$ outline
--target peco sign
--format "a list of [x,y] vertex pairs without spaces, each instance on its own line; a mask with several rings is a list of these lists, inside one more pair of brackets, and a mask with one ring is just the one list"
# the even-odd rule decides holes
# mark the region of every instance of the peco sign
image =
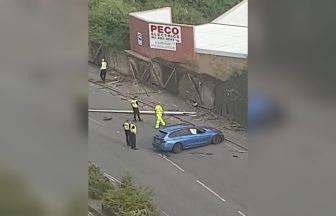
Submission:
[[156,49],[171,50],[176,51],[176,43],[181,43],[181,28],[180,26],[176,26],[159,24],[149,24],[149,32],[150,44],[150,48]]

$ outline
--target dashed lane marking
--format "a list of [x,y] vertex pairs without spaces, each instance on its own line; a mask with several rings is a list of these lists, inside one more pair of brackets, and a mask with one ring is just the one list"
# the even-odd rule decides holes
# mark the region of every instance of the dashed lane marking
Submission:
[[215,192],[210,188],[200,181],[198,180],[196,180],[196,182],[205,188],[210,192],[213,194],[223,202],[226,202],[226,200],[220,196],[220,195]]
[[239,214],[243,216],[247,216],[247,215],[240,211],[238,211]]
[[168,214],[161,209],[160,208],[161,213],[165,216],[170,216]]
[[103,172],[105,173],[103,175],[109,179],[114,182],[116,182],[120,184],[121,184],[121,181],[120,181],[107,173]]
[[165,155],[159,154],[159,156],[160,156],[166,160],[178,169],[183,172],[185,172],[185,170],[175,163],[166,157]]
[[98,121],[91,118],[88,119],[90,120],[101,126],[106,126],[104,124]]

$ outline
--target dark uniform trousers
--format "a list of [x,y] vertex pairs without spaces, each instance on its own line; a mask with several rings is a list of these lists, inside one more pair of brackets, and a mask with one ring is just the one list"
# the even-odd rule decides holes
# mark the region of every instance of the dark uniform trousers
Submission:
[[107,73],[106,69],[101,69],[100,74],[100,76],[103,82],[104,81],[105,82],[106,77],[106,73]]
[[129,147],[130,145],[130,131],[128,130],[124,130],[125,132],[126,142]]
[[134,149],[136,148],[136,134],[131,132],[129,132],[129,139],[131,144],[131,148]]
[[135,108],[133,107],[134,120],[136,121],[136,117],[137,115],[140,122],[141,120],[140,115],[139,108]]

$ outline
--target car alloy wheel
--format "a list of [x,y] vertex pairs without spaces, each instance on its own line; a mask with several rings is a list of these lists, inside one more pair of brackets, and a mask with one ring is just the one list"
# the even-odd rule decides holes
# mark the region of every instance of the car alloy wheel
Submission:
[[222,136],[218,134],[216,135],[212,138],[212,143],[214,144],[218,144],[222,142],[223,140]]
[[182,150],[182,145],[180,143],[176,143],[173,147],[172,151],[173,149],[173,153],[177,154],[181,152],[182,152],[183,148]]

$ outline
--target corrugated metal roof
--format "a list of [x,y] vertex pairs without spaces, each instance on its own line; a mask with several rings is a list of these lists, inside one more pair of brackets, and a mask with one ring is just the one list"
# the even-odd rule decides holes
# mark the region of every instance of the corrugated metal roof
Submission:
[[212,23],[225,24],[243,26],[248,26],[248,1],[246,0],[244,0],[228,11],[213,21],[212,22]]
[[169,7],[165,7],[163,8],[162,8],[151,10],[136,12],[130,13],[130,14],[146,21],[152,22],[163,23],[171,23],[172,21],[171,8]]
[[200,25],[195,27],[195,44],[197,53],[209,54],[223,56],[242,58],[246,58],[248,54],[248,28],[246,27],[235,26],[211,23],[209,24]]

